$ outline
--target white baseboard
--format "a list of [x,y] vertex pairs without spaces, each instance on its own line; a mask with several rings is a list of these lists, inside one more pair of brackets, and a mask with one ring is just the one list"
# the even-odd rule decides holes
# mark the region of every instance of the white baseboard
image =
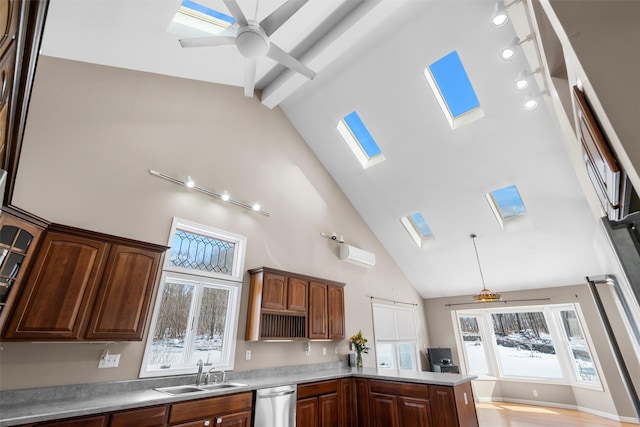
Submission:
[[587,413],[615,421],[636,424],[640,424],[640,418],[626,417],[622,417],[617,415],[595,410],[590,408],[582,407],[574,405],[561,404],[553,402],[535,401],[522,399],[500,398],[483,397],[477,399],[478,403],[483,403],[502,402],[523,404],[537,406],[574,410]]

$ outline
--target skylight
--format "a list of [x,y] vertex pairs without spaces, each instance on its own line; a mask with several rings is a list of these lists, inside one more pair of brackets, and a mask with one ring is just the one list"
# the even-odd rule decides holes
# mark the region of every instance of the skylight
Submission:
[[490,192],[486,196],[500,224],[504,227],[504,221],[526,214],[526,210],[521,197],[515,185],[512,185],[507,187]]
[[427,67],[424,72],[426,78],[451,127],[456,128],[473,121],[484,116],[484,114],[478,99],[457,51],[453,51]]
[[364,169],[386,160],[381,150],[356,112],[355,111],[341,119],[337,126],[337,129]]
[[219,34],[234,24],[235,20],[233,17],[213,9],[204,6],[190,0],[183,0],[177,12],[173,18],[167,30],[172,33],[178,34],[184,37],[199,37]]
[[433,233],[422,214],[418,212],[401,218],[401,222],[418,247],[422,247],[423,242],[430,237],[433,236]]

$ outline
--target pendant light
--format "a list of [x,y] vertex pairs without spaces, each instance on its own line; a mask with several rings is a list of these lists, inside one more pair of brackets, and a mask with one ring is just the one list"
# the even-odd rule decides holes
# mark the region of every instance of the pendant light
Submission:
[[477,294],[473,296],[474,302],[493,302],[500,301],[501,295],[497,293],[491,291],[486,288],[482,271],[475,241],[476,235],[472,233],[470,236],[473,243],[479,270],[482,283],[483,287],[481,291]]

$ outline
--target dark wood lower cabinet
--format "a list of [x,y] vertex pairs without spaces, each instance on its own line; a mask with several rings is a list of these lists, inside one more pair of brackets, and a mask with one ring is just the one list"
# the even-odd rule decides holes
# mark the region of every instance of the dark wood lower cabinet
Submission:
[[167,416],[167,409],[165,405],[147,408],[137,409],[113,413],[110,420],[109,427],[162,427],[165,425]]
[[296,423],[297,427],[342,427],[341,404],[341,388],[339,385],[339,380],[331,380],[299,385],[297,391],[298,398],[296,408]]
[[35,426],[58,427],[107,427],[107,415],[98,415],[100,416],[95,416],[79,418],[43,423],[35,424]]
[[397,405],[398,409],[398,417],[400,426],[426,426],[430,424],[430,420],[432,420],[430,405],[429,401],[425,399],[421,399],[406,397],[398,397]]
[[355,379],[351,378],[344,378],[340,380],[340,396],[342,404],[342,427],[357,427],[357,400],[355,384]]
[[356,396],[356,407],[357,427],[370,427],[370,418],[369,395],[369,387],[368,380],[360,378],[354,379]]
[[393,395],[374,393],[370,393],[370,405],[372,426],[379,427],[399,427],[399,423],[397,405],[397,398]]

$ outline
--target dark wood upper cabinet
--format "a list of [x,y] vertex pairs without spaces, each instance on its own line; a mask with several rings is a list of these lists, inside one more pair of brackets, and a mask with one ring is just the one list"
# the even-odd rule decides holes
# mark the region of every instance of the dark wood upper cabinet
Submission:
[[141,340],[145,321],[161,257],[161,253],[157,251],[124,245],[112,245],[100,285],[87,332],[85,338],[93,340],[107,339],[117,335],[120,339]]
[[141,340],[161,257],[166,247],[101,234],[64,226],[52,225],[46,232],[29,276],[6,329],[4,340]]
[[345,338],[345,330],[344,319],[345,315],[344,308],[344,288],[330,285],[327,288],[328,316],[328,338],[337,340]]
[[247,341],[268,340],[344,339],[344,284],[327,280],[265,267],[248,270],[251,276],[246,335]]
[[46,224],[31,222],[19,212],[9,208],[5,208],[0,216],[0,331],[3,330],[10,313],[18,296],[21,292],[25,279],[37,249],[40,238]]

